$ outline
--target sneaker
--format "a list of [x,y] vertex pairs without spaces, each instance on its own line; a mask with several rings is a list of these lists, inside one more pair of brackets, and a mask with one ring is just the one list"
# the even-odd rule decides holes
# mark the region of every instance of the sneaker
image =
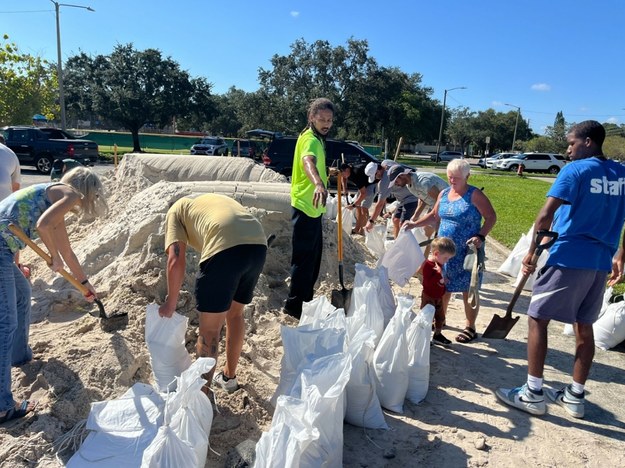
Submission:
[[213,379],[213,383],[217,385],[221,388],[228,393],[232,393],[239,389],[238,383],[236,377],[230,378],[226,380],[223,371],[222,371],[214,375]]
[[546,411],[546,406],[542,390],[538,393],[531,391],[526,384],[523,386],[511,389],[500,388],[496,390],[495,394],[503,403],[517,408],[534,415],[543,415]]
[[584,418],[584,403],[585,399],[583,394],[577,396],[570,390],[570,386],[566,386],[560,390],[554,390],[546,389],[547,398],[561,406],[572,416],[576,418]]

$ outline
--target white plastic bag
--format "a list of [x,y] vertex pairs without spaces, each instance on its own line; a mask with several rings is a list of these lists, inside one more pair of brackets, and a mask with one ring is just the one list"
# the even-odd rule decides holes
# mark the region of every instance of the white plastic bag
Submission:
[[150,355],[151,364],[158,391],[165,392],[175,390],[176,386],[175,378],[191,365],[191,359],[185,347],[185,337],[188,319],[180,314],[174,312],[171,318],[159,317],[157,304],[148,304],[146,313],[145,338]]
[[378,290],[379,277],[373,277],[364,282],[364,285],[354,287],[352,294],[352,304],[354,308],[354,314],[351,316],[358,322],[364,324],[375,333],[375,343],[377,344],[381,339],[385,326],[385,318],[379,301]]
[[593,325],[594,337],[596,346],[604,350],[610,349],[616,346],[625,340],[625,301],[609,304],[602,317],[601,315]]
[[418,404],[426,397],[429,385],[430,367],[430,356],[431,326],[435,311],[434,305],[427,304],[413,320],[408,328],[407,335],[409,354],[408,368],[409,382],[406,398],[413,403]]
[[397,311],[386,328],[374,354],[374,365],[376,377],[376,389],[381,405],[385,408],[398,413],[403,413],[403,404],[408,388],[408,367],[409,353],[406,332],[411,320],[411,309],[415,299],[404,296],[397,296]]
[[304,302],[302,305],[302,314],[298,326],[308,325],[318,320],[327,318],[336,308],[328,300],[325,296],[321,295],[308,302]]
[[319,438],[319,430],[310,424],[307,418],[308,403],[299,398],[284,396],[278,397],[270,429],[262,434],[256,446],[255,468],[294,467],[299,467],[302,454],[311,443]]
[[145,449],[142,459],[141,468],[150,468],[191,467],[196,466],[196,456],[192,447],[181,440],[169,426],[162,426],[151,444]]
[[[384,318],[384,328],[386,326],[395,312],[396,306],[395,299],[388,276],[388,271],[383,265],[373,269],[359,263],[355,263],[355,268],[354,289],[363,286],[366,280],[371,280],[376,285],[377,291],[377,295]],[[349,317],[355,313],[355,301],[353,299],[347,314]]]
[[352,368],[349,380],[345,389],[346,401],[345,421],[355,426],[376,429],[388,429],[375,388],[375,379],[372,365],[375,342],[375,334],[362,323],[357,322],[354,318],[349,318],[347,327],[349,340],[348,351],[352,360]]
[[296,328],[282,326],[281,331],[284,353],[281,361],[280,380],[272,399],[274,406],[278,396],[283,395],[292,395],[292,390],[303,369],[309,366],[315,359],[344,351],[346,331],[332,328],[320,329],[314,329],[309,325]]
[[[355,219],[354,215],[353,210],[347,208],[343,206],[341,215],[342,217],[342,229],[346,234],[351,235],[351,233]],[[338,223],[338,217],[337,220]]]
[[338,204],[337,199],[334,195],[330,195],[327,197],[326,204],[326,211],[323,216],[327,219],[332,220],[336,219],[338,208]]
[[530,244],[527,236],[523,233],[510,254],[497,270],[498,272],[512,277],[516,277],[521,269],[523,259],[529,249]]
[[387,250],[378,263],[388,269],[389,278],[402,288],[419,268],[425,260],[424,254],[414,236],[405,230],[401,230],[399,235],[395,242]]
[[379,258],[384,255],[385,247],[384,242],[386,238],[386,226],[378,224],[373,227],[371,231],[365,231],[365,245],[373,255],[377,258]]

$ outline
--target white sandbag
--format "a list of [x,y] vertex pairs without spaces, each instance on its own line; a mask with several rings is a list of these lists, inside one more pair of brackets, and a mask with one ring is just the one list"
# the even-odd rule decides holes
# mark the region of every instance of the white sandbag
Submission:
[[169,426],[162,426],[153,441],[144,451],[141,464],[141,468],[156,468],[191,467],[196,466],[196,456],[192,447],[181,440]]
[[522,265],[522,261],[529,249],[530,243],[529,238],[523,233],[510,254],[497,270],[498,272],[515,278],[520,272]]
[[191,365],[191,359],[185,347],[185,336],[188,322],[188,318],[174,312],[171,318],[159,317],[157,304],[149,304],[146,311],[145,338],[150,355],[150,360],[156,384],[159,391],[164,392],[175,390],[176,386],[175,378]]
[[572,324],[564,324],[563,331],[562,333],[565,335],[570,336],[575,336],[575,333],[574,328]]
[[[174,415],[170,426],[174,433],[178,436],[180,440],[186,443],[193,448],[196,461],[194,466],[201,468],[205,467],[208,450],[208,438],[209,434],[205,432],[202,425],[199,420],[198,416],[194,414],[193,409],[188,405],[183,405],[183,407]],[[204,399],[208,402],[210,407],[210,402],[206,396],[202,395]],[[201,393],[201,386],[196,390]],[[211,425],[212,423],[212,413],[211,415]]]
[[601,315],[593,325],[594,337],[596,346],[604,350],[610,349],[616,346],[625,340],[625,301],[609,304],[602,317]]
[[351,372],[351,358],[348,353],[338,353],[320,358],[304,369],[297,384],[294,389],[295,396],[299,395],[301,399],[307,402],[309,406],[306,413],[306,417],[312,426],[319,430],[319,438],[311,442],[302,454],[299,467],[321,468],[343,468],[343,432],[344,402],[344,390]]
[[386,205],[386,211],[391,214],[395,212],[400,203],[398,200],[395,200],[395,201]]
[[349,380],[345,388],[346,400],[345,421],[355,426],[376,429],[388,429],[380,403],[376,393],[374,373],[372,366],[373,356],[375,345],[375,333],[363,324],[358,322],[353,317],[347,320],[348,326],[348,352],[351,356],[352,368]]
[[403,404],[408,388],[408,367],[409,353],[406,332],[411,320],[411,309],[415,300],[406,296],[398,296],[396,312],[386,328],[374,354],[374,366],[376,378],[376,391],[382,407],[398,413],[403,413]]
[[417,404],[425,398],[429,387],[431,327],[435,311],[434,307],[428,303],[412,321],[407,332],[407,339],[409,352],[408,371],[409,383],[406,398],[413,403]]
[[[172,417],[185,403],[186,405],[199,384],[200,388],[206,381],[201,377],[213,369],[216,363],[216,359],[209,357],[200,357],[193,362],[177,379],[177,391],[169,394],[166,403],[166,409],[167,422],[168,424]],[[210,432],[210,425],[212,421],[212,405],[209,410],[201,398],[199,403],[204,405],[204,410],[199,406],[195,408],[199,416],[202,416],[202,422],[207,425],[203,428],[207,434]],[[210,416],[207,412],[210,411]]]
[[[372,280],[377,289],[377,295],[384,318],[384,328],[386,326],[395,312],[396,306],[395,299],[388,276],[388,270],[383,265],[373,269],[363,264],[356,263],[355,268],[354,289],[363,286],[366,280]],[[346,316],[352,316],[356,309],[355,305],[356,301],[352,300]]]
[[385,326],[385,318],[380,304],[378,292],[379,284],[379,277],[373,277],[364,282],[364,285],[355,287],[352,292],[352,304],[354,308],[353,318],[360,323],[364,324],[375,333],[375,341],[376,345],[381,339]]
[[310,324],[317,320],[326,318],[336,309],[325,296],[321,295],[308,302],[304,302],[302,305],[302,314],[298,326]]
[[398,237],[393,244],[386,251],[384,255],[377,264],[388,268],[389,278],[402,288],[420,267],[425,260],[424,254],[414,236],[409,232],[405,230],[401,230]]
[[271,401],[274,406],[279,395],[291,395],[292,389],[302,370],[307,367],[318,358],[344,351],[346,331],[333,328],[317,329],[311,329],[310,325],[294,328],[282,326],[281,333],[284,353],[281,361],[280,380]]
[[332,195],[328,195],[326,202],[326,212],[324,213],[324,217],[329,220],[335,220],[337,215],[338,209],[338,205],[337,198]]
[[385,247],[384,242],[386,238],[386,227],[383,225],[377,224],[369,231],[365,231],[365,245],[369,250],[374,257],[379,258],[383,255],[385,251]]
[[[347,208],[342,205],[342,228],[345,234],[351,235],[351,231],[352,231],[355,219],[354,215],[353,210]],[[337,215],[337,224],[338,222],[338,214]]]
[[[425,234],[423,227],[412,228],[411,232],[417,241],[418,244],[424,242],[429,239]],[[424,246],[420,248],[424,251],[427,246]]]
[[282,395],[278,397],[270,429],[262,434],[256,446],[255,463],[254,468],[276,468],[297,467],[301,466],[300,461],[302,454],[311,443],[319,438],[319,430],[310,424],[306,416],[308,404],[301,399]]

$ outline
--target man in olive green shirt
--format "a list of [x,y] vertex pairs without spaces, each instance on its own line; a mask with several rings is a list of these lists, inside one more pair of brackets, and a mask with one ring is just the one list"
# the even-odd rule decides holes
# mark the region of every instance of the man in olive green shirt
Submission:
[[301,317],[302,303],[313,299],[314,287],[319,274],[323,246],[322,227],[322,216],[325,211],[327,195],[327,182],[325,144],[325,139],[333,123],[334,105],[327,98],[318,98],[311,103],[308,110],[308,127],[300,134],[295,148],[291,184],[292,223],[293,227],[290,292],[285,304],[285,312],[297,318]]

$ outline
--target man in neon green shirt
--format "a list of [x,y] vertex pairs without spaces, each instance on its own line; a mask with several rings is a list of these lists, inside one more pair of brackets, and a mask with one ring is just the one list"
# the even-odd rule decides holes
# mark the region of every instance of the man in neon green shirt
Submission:
[[293,227],[291,269],[291,281],[290,292],[285,304],[285,312],[297,318],[301,317],[302,303],[313,299],[314,287],[319,274],[323,246],[322,227],[322,216],[325,211],[327,195],[327,182],[325,144],[325,139],[333,123],[334,107],[331,101],[325,98],[318,98],[311,102],[308,111],[308,125],[299,136],[294,153],[291,187],[292,223]]

